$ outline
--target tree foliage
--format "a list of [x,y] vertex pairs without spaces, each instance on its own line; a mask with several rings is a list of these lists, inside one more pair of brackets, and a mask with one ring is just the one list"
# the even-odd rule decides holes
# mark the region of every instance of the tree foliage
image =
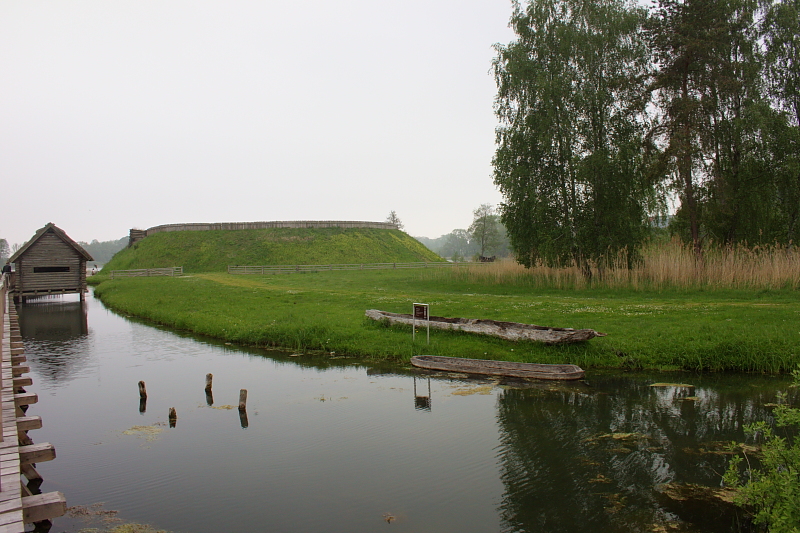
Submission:
[[482,257],[496,254],[502,244],[503,234],[502,227],[499,220],[499,216],[495,213],[494,208],[491,204],[483,204],[473,211],[473,221],[468,230],[470,241],[474,243],[474,246]]
[[472,254],[472,249],[468,232],[463,229],[454,229],[452,232],[444,236],[444,242],[439,252],[443,257],[447,257],[455,261],[463,261]]
[[77,243],[93,257],[94,263],[102,265],[110,261],[115,254],[128,246],[129,237],[124,237],[117,240],[107,241],[99,241],[95,239],[88,243],[81,241]]
[[528,266],[540,260],[552,264],[576,263],[586,267],[623,248],[634,250],[645,233],[645,218],[662,213],[673,200],[679,205],[670,228],[692,244],[699,260],[705,243],[738,244],[795,243],[800,233],[800,0],[657,0],[649,13],[622,0],[530,0],[524,7],[517,3],[510,21],[518,39],[505,46],[498,45],[493,67],[498,89],[495,108],[502,125],[498,128],[494,179],[504,196],[503,219],[520,260]]
[[10,248],[8,243],[6,239],[2,238],[0,240],[0,262],[5,263],[10,256]]
[[[764,421],[747,426],[746,432],[760,447],[760,466],[754,466],[746,454],[733,457],[724,478],[726,484],[737,489],[736,503],[742,506],[753,510],[755,523],[767,526],[769,531],[775,533],[792,533],[800,531],[800,441],[795,430],[800,429],[800,408],[787,404],[787,394],[779,395],[779,404],[775,409],[775,427]],[[794,370],[794,388],[800,386],[800,370]],[[791,427],[794,431],[786,432]]]
[[404,226],[401,220],[397,214],[393,209],[387,217],[386,220],[387,223],[393,224],[398,228],[396,229],[403,230]]
[[634,250],[645,235],[646,209],[653,190],[646,181],[642,148],[646,102],[640,89],[648,72],[649,53],[640,31],[647,12],[619,0],[536,0],[523,7],[516,3],[510,24],[518,38],[506,46],[497,44],[493,70],[498,88],[495,110],[501,124],[497,131],[497,149],[494,159],[494,180],[505,197],[501,217],[519,261],[528,267],[540,261],[559,265],[576,263],[590,273],[590,265],[624,248]]

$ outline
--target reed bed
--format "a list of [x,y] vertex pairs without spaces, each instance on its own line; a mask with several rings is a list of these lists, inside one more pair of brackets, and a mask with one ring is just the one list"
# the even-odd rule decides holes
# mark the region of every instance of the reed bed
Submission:
[[607,259],[600,265],[593,265],[591,277],[585,276],[583,270],[576,265],[560,268],[540,264],[528,269],[512,260],[500,261],[490,266],[466,266],[446,271],[427,272],[423,275],[433,278],[456,278],[468,282],[504,285],[509,284],[542,288],[565,289],[587,289],[592,288],[642,290],[694,289],[752,289],[757,290],[800,289],[800,252],[795,248],[777,245],[749,247],[744,246],[724,247],[709,246],[704,250],[702,258],[698,259],[691,248],[676,238],[667,242],[649,243],[643,247],[640,258],[633,268],[628,268],[629,260],[627,252],[623,251]]

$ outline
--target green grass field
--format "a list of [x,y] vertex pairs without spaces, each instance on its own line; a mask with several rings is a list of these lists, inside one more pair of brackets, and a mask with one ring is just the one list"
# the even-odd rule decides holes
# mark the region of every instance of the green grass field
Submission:
[[[238,276],[210,272],[177,278],[139,278],[105,281],[96,287],[96,295],[112,309],[182,330],[188,330],[240,344],[277,347],[298,352],[320,352],[374,359],[408,360],[415,353],[549,363],[574,363],[586,368],[610,368],[768,372],[786,372],[800,364],[800,293],[795,290],[728,290],[678,289],[649,292],[618,289],[534,289],[523,283],[488,283],[439,269],[338,272],[269,276]],[[388,327],[365,318],[364,310],[373,308],[396,312],[410,312],[412,302],[430,303],[432,315],[516,321],[548,326],[597,329],[609,336],[570,346],[549,346],[528,342],[512,342],[471,334],[431,330],[431,344],[426,346],[424,331],[412,345],[410,327]]]

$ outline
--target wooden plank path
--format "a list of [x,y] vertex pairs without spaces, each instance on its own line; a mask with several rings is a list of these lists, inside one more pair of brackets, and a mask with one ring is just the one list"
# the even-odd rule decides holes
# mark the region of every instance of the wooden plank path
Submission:
[[36,394],[26,392],[25,387],[32,385],[32,380],[24,375],[28,372],[15,306],[3,286],[0,292],[0,306],[2,325],[0,337],[0,402],[2,410],[2,440],[0,444],[0,533],[24,533],[25,524],[45,521],[63,515],[66,511],[66,500],[61,492],[40,493],[38,487],[42,481],[36,469],[36,463],[55,459],[55,449],[50,443],[34,444],[27,432],[41,427],[41,417],[26,416],[27,407],[39,400]]

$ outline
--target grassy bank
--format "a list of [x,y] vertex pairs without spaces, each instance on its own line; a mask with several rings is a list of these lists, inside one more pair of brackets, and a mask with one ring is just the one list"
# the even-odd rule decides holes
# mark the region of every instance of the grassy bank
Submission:
[[436,261],[443,259],[402,231],[377,229],[312,228],[304,229],[272,228],[274,229],[193,231],[169,232],[152,235],[119,252],[104,267],[103,272],[114,270],[183,266],[185,272],[225,272],[228,265],[267,265]]
[[[800,363],[800,295],[793,289],[699,289],[679,287],[658,290],[597,288],[569,290],[533,287],[529,278],[496,280],[504,266],[479,269],[460,268],[443,270],[330,272],[276,276],[233,276],[217,272],[179,278],[140,278],[102,282],[95,290],[100,299],[114,309],[183,330],[189,330],[242,344],[279,347],[299,352],[324,352],[368,358],[405,360],[419,353],[549,363],[574,363],[586,368],[608,367],[763,372],[785,372]],[[429,302],[433,315],[496,319],[562,327],[591,328],[609,334],[580,345],[550,347],[528,342],[516,343],[456,332],[431,331],[431,345],[426,347],[423,334],[413,346],[409,327],[387,327],[364,318],[364,310],[374,308],[397,312],[410,312],[412,302]]]

